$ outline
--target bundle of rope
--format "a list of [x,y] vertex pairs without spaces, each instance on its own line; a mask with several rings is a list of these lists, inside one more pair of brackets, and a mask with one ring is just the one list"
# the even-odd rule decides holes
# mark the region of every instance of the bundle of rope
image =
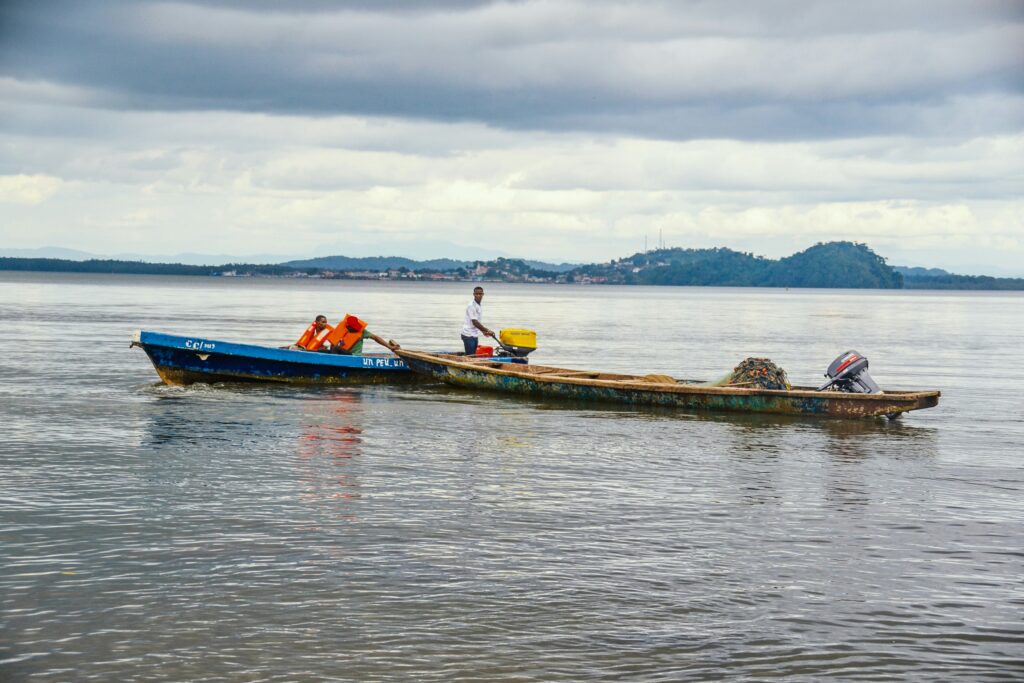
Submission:
[[739,363],[733,370],[724,385],[734,385],[757,386],[767,389],[787,390],[791,388],[786,372],[769,359],[763,358],[748,357]]

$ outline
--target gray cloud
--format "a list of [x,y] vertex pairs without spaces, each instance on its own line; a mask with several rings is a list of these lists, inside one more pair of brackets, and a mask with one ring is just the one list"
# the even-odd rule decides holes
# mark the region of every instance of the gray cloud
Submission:
[[503,244],[514,235],[515,255],[553,260],[612,258],[642,247],[645,237],[661,234],[675,246],[727,246],[780,256],[822,239],[858,239],[910,264],[952,267],[957,263],[985,263],[1018,270],[1024,254],[1024,3],[976,0],[705,2],[544,1],[322,2],[316,0],[48,1],[6,0],[0,7],[0,240],[13,249],[53,244],[105,253],[253,252],[328,253],[420,253],[424,248]]
[[[266,2],[111,2],[6,2],[1,13],[0,74],[12,79],[88,89],[109,108],[253,111],[321,116],[347,114],[478,122],[511,129],[604,131],[663,138],[803,139],[879,135],[949,135],[949,117],[960,116],[956,134],[968,136],[1019,130],[1024,122],[1019,102],[1024,92],[1024,4],[1017,2],[886,2],[674,3],[567,2],[519,3],[445,2],[410,5],[388,3]],[[971,112],[974,100],[998,109]]]

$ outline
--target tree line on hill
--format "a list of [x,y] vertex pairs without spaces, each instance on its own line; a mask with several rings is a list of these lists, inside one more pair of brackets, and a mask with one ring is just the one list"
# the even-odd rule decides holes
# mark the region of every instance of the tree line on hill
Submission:
[[94,259],[81,261],[47,258],[0,258],[0,270],[209,276],[232,275],[275,277],[362,277],[371,272],[376,276],[420,279],[442,274],[448,279],[500,281],[642,285],[832,288],[1024,290],[1024,279],[957,275],[936,269],[894,268],[864,244],[848,242],[821,243],[782,259],[771,259],[725,248],[705,249],[660,249],[636,254],[609,262],[572,267],[502,258],[487,261],[465,262],[446,259],[419,261],[397,257],[350,258],[338,256],[276,264],[231,264],[209,266]]
[[903,277],[865,245],[848,242],[833,242],[817,245],[788,257],[775,260],[725,248],[709,249],[663,249],[638,254],[609,263],[583,266],[575,279],[588,278],[593,281],[621,284],[736,286],[761,287],[868,288],[898,289],[904,286]]

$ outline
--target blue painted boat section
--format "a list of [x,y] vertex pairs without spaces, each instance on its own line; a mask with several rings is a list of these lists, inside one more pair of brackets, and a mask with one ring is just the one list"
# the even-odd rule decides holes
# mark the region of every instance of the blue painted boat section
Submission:
[[391,354],[372,354],[353,356],[305,351],[238,343],[192,336],[180,336],[141,330],[133,337],[132,346],[140,346],[148,355],[161,378],[168,383],[181,384],[206,381],[260,381],[338,383],[417,381],[403,360]]

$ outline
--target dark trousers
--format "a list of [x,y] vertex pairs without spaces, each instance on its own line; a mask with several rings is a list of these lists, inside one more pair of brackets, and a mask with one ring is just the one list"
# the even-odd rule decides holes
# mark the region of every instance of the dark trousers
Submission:
[[471,336],[461,335],[466,355],[474,355],[477,349],[479,338]]

